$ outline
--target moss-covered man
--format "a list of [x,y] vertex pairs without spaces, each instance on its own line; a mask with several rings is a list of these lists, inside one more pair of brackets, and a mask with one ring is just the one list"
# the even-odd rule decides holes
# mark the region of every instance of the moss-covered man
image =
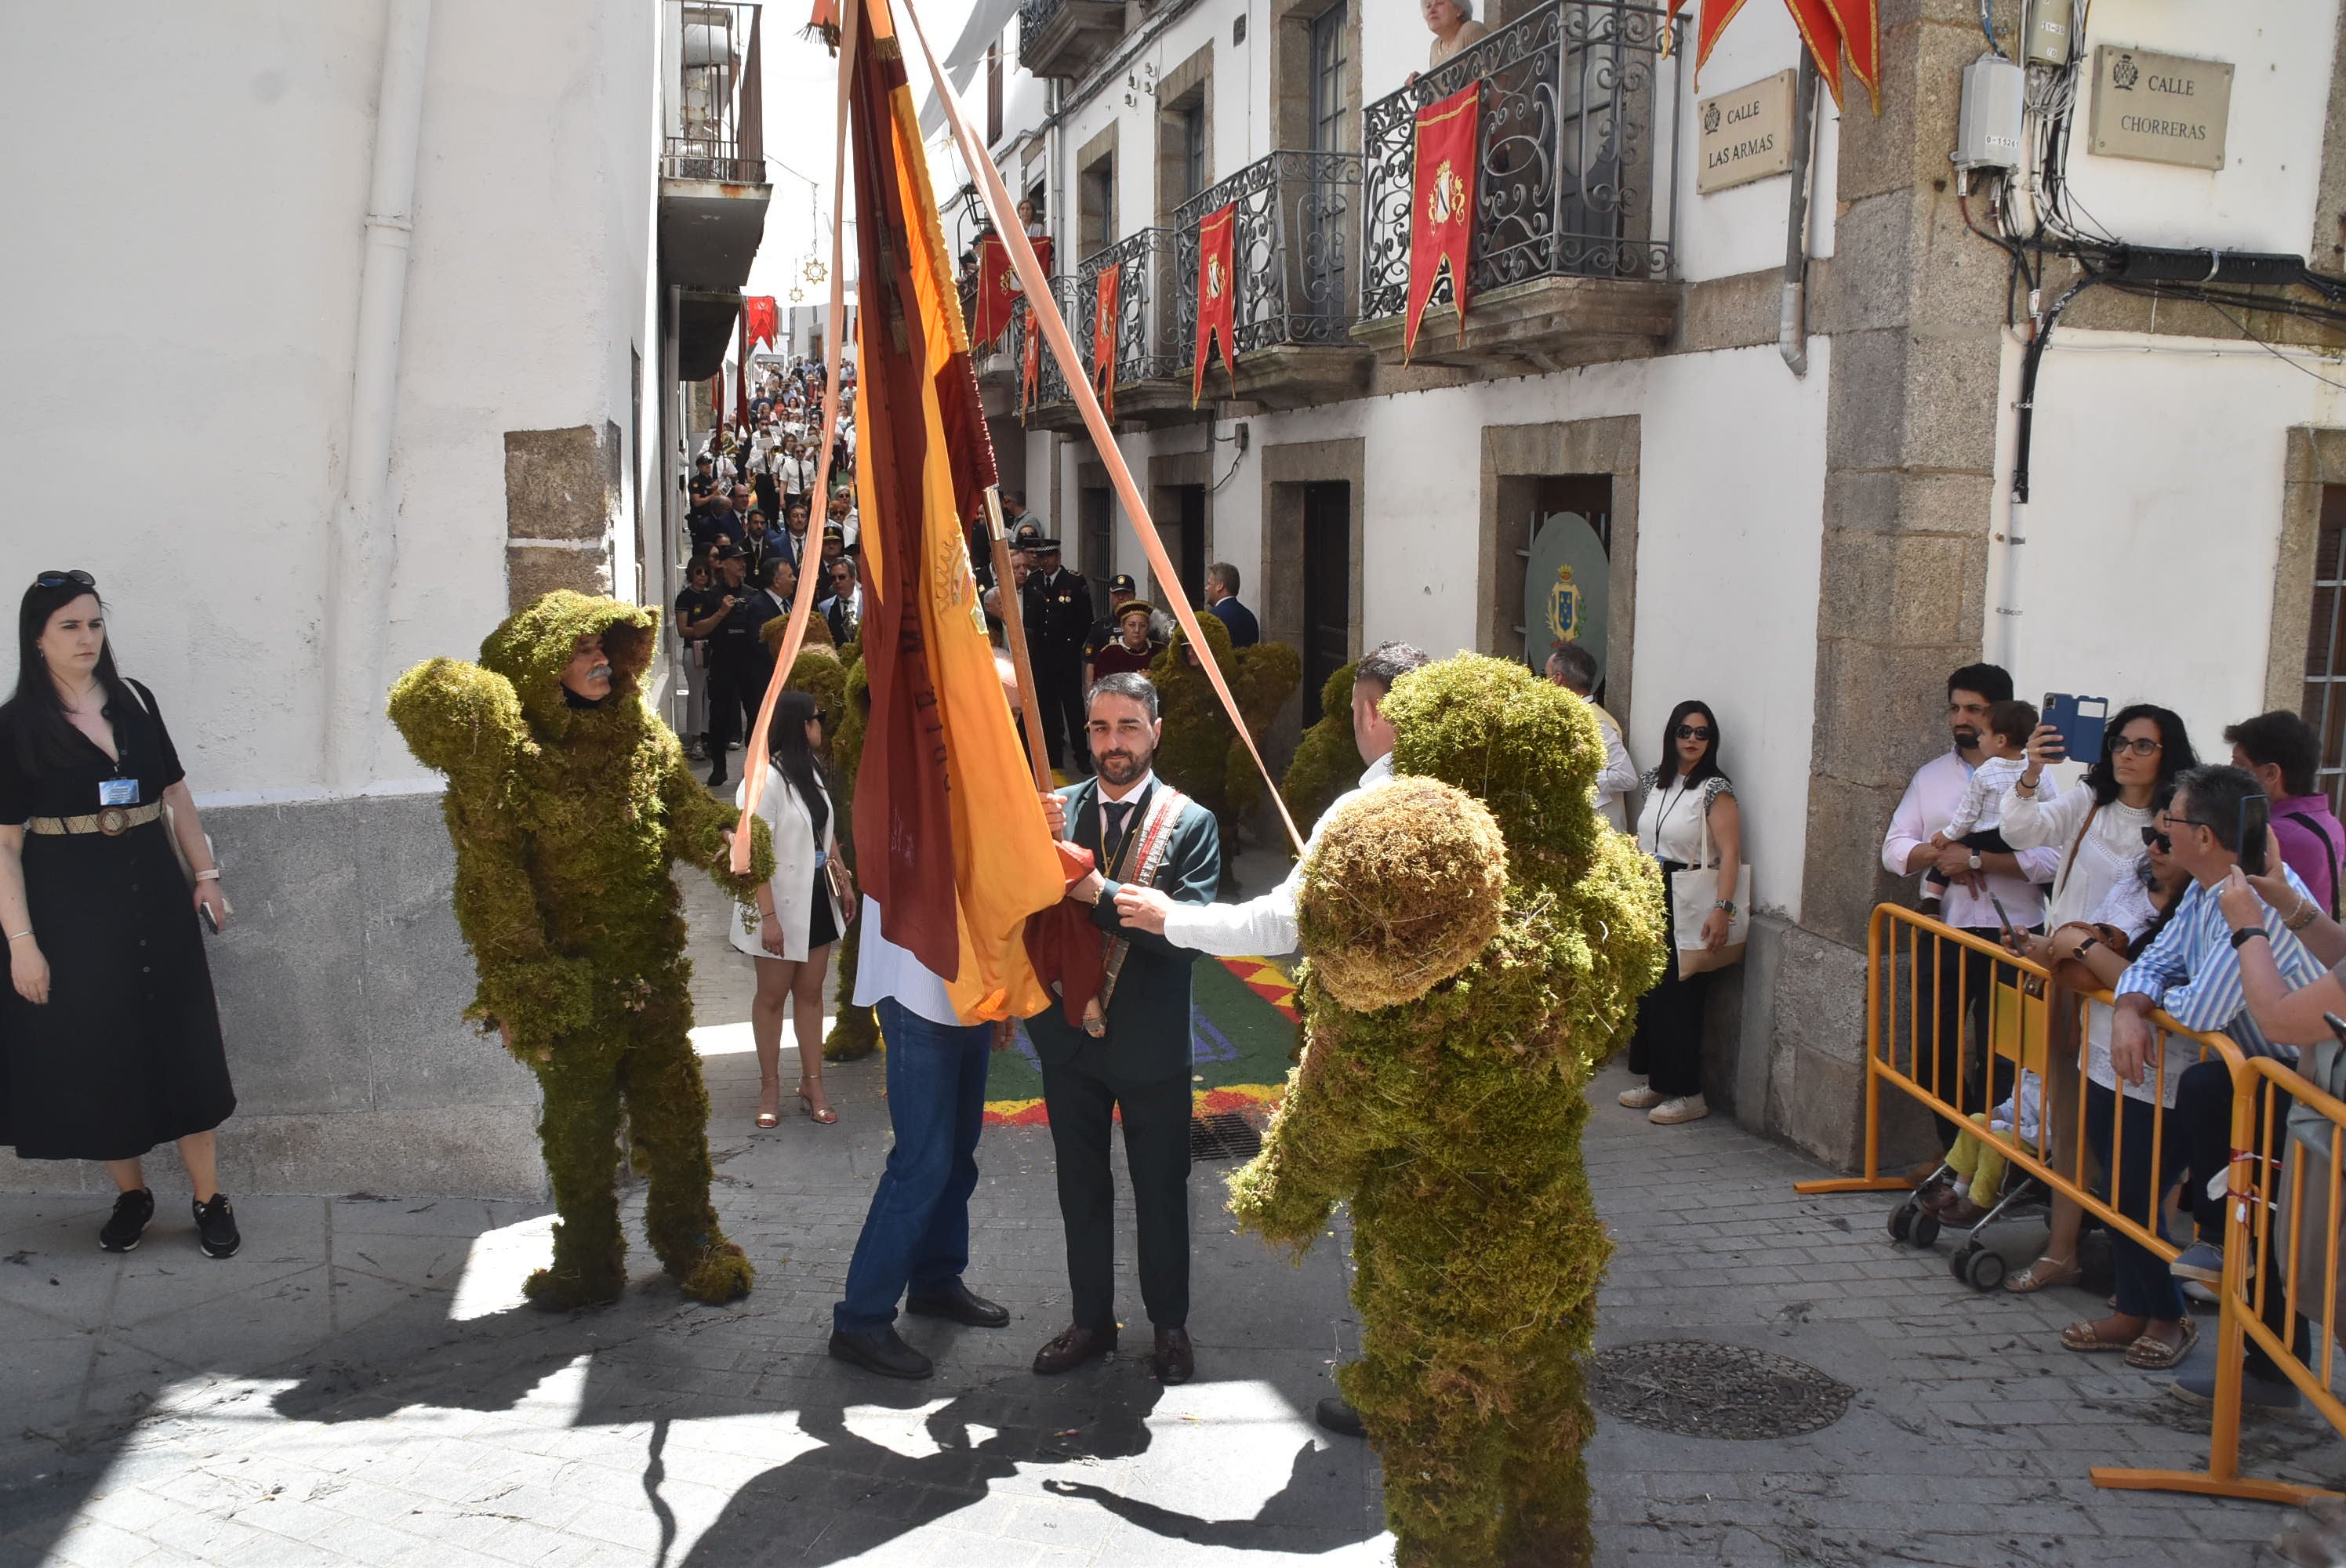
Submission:
[[1231,1177],[1232,1209],[1243,1226],[1299,1252],[1322,1236],[1334,1202],[1351,1201],[1363,1357],[1339,1379],[1383,1459],[1387,1509],[1402,1568],[1566,1567],[1589,1561],[1588,1508],[1582,1450],[1593,1428],[1579,1365],[1594,1333],[1596,1292],[1609,1249],[1580,1160],[1585,1084],[1662,962],[1659,881],[1627,840],[1599,824],[1589,798],[1605,750],[1587,705],[1512,662],[1464,655],[1398,678],[1378,708],[1392,730],[1394,778],[1332,808],[1303,864],[1297,904],[1306,1048],[1259,1158]]
[[501,1032],[510,1051],[538,1075],[545,1102],[540,1134],[557,1211],[552,1265],[531,1275],[525,1289],[533,1304],[554,1310],[616,1300],[627,1283],[616,1178],[622,1109],[638,1166],[648,1176],[646,1227],[656,1254],[687,1296],[709,1302],[729,1301],[749,1290],[751,1265],[721,1233],[709,1197],[706,1091],[688,1036],[690,1022],[684,923],[669,866],[678,860],[710,869],[726,891],[741,901],[771,874],[771,850],[760,823],[748,877],[727,873],[729,815],[691,776],[677,737],[643,705],[638,682],[657,644],[657,611],[558,589],[514,614],[483,642],[479,665],[439,657],[411,669],[392,690],[390,715],[419,759],[449,778],[443,808],[456,851],[455,913],[476,963],[480,986],[467,1014]]

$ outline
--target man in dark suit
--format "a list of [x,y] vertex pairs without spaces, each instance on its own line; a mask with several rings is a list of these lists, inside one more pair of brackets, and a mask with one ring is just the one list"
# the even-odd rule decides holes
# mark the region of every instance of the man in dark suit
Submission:
[[1080,573],[1061,566],[1059,542],[1052,538],[1026,535],[1025,550],[1033,565],[1023,585],[1024,616],[1043,721],[1044,737],[1051,765],[1086,772],[1084,731],[1086,725],[1084,646],[1094,619],[1090,585]]
[[1218,830],[1210,812],[1154,779],[1152,763],[1161,729],[1157,693],[1145,676],[1124,672],[1103,678],[1091,690],[1086,728],[1096,776],[1044,801],[1055,835],[1094,851],[1097,868],[1069,893],[1110,941],[1125,942],[1099,1037],[1068,1023],[1057,1004],[1026,1022],[1042,1069],[1066,1247],[1074,1322],[1037,1352],[1035,1372],[1060,1373],[1114,1350],[1118,1331],[1114,1302],[1114,1188],[1110,1167],[1110,1123],[1120,1111],[1138,1234],[1138,1267],[1143,1302],[1156,1333],[1151,1369],[1167,1384],[1187,1381],[1195,1367],[1186,1324],[1189,1302],[1188,1173],[1191,1103],[1191,965],[1196,955],[1118,918],[1115,896],[1127,879],[1144,879],[1178,903],[1210,904],[1220,879]]
[[1227,563],[1216,563],[1209,566],[1205,577],[1209,610],[1223,621],[1229,633],[1233,649],[1256,646],[1261,640],[1259,622],[1253,612],[1239,601],[1240,576],[1237,566]]

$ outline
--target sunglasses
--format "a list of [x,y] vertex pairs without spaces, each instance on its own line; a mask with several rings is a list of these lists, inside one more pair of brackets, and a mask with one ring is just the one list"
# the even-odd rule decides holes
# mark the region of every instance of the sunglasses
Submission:
[[2147,848],[2154,849],[2162,854],[2172,854],[2174,842],[2168,834],[2155,825],[2147,825],[2140,829],[2143,842]]
[[34,586],[44,589],[53,589],[73,585],[95,591],[95,578],[86,571],[76,569],[62,571],[45,571],[36,575]]
[[2108,743],[2113,755],[2130,751],[2135,755],[2147,758],[2155,755],[2163,748],[2163,743],[2155,738],[2117,738]]
[[1698,739],[1707,741],[1714,738],[1714,729],[1710,727],[1681,724],[1675,728],[1675,737],[1679,739]]

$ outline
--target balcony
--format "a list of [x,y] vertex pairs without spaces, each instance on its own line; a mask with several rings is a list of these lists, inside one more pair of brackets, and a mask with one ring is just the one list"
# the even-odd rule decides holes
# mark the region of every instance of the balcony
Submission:
[[664,9],[667,51],[674,67],[660,170],[658,224],[661,281],[708,293],[737,294],[745,284],[763,231],[770,191],[762,148],[759,19],[761,7],[745,4],[681,4],[672,0]]
[[[1028,409],[1027,423],[1033,427],[1074,434],[1086,428],[1055,355],[1046,342],[1037,345],[1037,389]],[[1018,382],[1027,335],[1038,331],[1032,311],[1023,305],[1014,315],[1012,325],[1003,341],[1009,354],[1007,411],[1015,413],[1018,405]],[[1076,280],[1064,274],[1050,279],[1052,296],[1076,342],[1079,356],[1086,354],[1089,330],[1088,319],[1079,320],[1076,305]]]
[[[1177,209],[1173,302],[1176,351],[1185,381],[1192,361],[1197,329],[1196,283],[1201,221],[1226,205],[1234,206],[1233,267],[1237,397],[1270,410],[1293,410],[1365,392],[1373,356],[1352,341],[1363,159],[1349,152],[1275,151]],[[1227,392],[1230,375],[1219,360],[1207,370],[1207,393]]]
[[1126,14],[1124,0],[1024,0],[1019,12],[1019,64],[1037,77],[1077,80],[1089,73],[1124,36]]
[[1400,362],[1406,302],[1415,114],[1480,80],[1477,183],[1469,262],[1470,308],[1463,340],[1449,277],[1440,280],[1423,319],[1413,360],[1504,376],[1655,354],[1675,327],[1678,303],[1667,214],[1675,208],[1675,179],[1658,228],[1654,193],[1657,129],[1677,124],[1679,71],[1659,82],[1657,67],[1673,25],[1659,7],[1617,0],[1552,0],[1364,110],[1365,205],[1360,324],[1352,334],[1390,363]]
[[1078,270],[1070,327],[1096,387],[1101,384],[1095,331],[1101,279],[1113,268],[1117,275],[1112,351],[1116,419],[1120,425],[1158,426],[1191,423],[1202,417],[1190,409],[1189,337],[1184,336],[1174,230],[1151,226],[1085,259]]

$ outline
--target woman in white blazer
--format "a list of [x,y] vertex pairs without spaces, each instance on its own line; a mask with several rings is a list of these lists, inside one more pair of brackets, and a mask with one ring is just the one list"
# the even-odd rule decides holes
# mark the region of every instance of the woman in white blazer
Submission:
[[[813,748],[821,743],[821,718],[811,696],[786,689],[778,697],[770,730],[770,755],[757,809],[771,831],[776,871],[758,893],[760,919],[756,932],[744,932],[737,921],[729,932],[732,945],[756,959],[756,991],[751,1008],[751,1023],[761,1082],[757,1126],[769,1129],[779,1124],[780,1035],[787,1003],[793,1003],[801,1071],[797,1095],[803,1112],[817,1124],[837,1121],[822,1087],[823,992],[831,950],[855,906],[851,880],[844,898],[834,891],[831,866],[837,857],[836,821],[824,769]],[[746,792],[747,778],[735,796],[738,807]]]

